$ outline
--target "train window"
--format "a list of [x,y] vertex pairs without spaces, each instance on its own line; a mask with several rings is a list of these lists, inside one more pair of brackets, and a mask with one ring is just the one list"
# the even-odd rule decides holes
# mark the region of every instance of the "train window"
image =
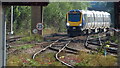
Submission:
[[100,15],[100,22],[103,22],[103,18],[101,14]]
[[105,21],[104,20],[103,16],[104,17],[101,13],[101,22]]
[[95,16],[95,22],[98,22],[99,20],[99,18],[97,14]]
[[108,16],[106,14],[104,20],[106,22],[108,22]]
[[87,14],[84,14],[84,18],[86,23],[88,23],[88,19]]
[[91,22],[94,22],[94,19],[92,15],[91,20]]
[[89,13],[87,17],[88,19],[88,23],[91,23],[92,21],[92,17]]
[[110,15],[108,15],[108,21],[111,22]]
[[94,22],[94,18],[91,14],[90,21],[90,22]]
[[103,22],[105,22],[105,15],[103,13]]
[[98,20],[98,18],[96,14],[94,14],[95,18],[95,22],[99,21]]
[[89,23],[94,22],[94,17],[92,15],[84,14],[84,18],[86,23]]
[[68,16],[68,20],[72,22],[76,22],[80,21],[81,13],[69,13]]
[[104,18],[104,22],[106,22],[106,15]]
[[90,23],[90,19],[91,20],[89,16],[88,18],[88,23]]
[[98,16],[98,22],[101,22],[102,20],[102,19],[100,14],[96,15]]

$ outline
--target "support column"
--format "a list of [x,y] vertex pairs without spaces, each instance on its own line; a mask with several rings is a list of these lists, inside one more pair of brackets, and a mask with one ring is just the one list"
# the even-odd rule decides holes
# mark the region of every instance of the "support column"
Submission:
[[[116,11],[116,16],[115,17],[117,21],[115,23],[117,24],[115,25],[119,30],[120,28],[120,1],[118,2],[116,2],[115,5],[116,9],[115,7]],[[118,46],[119,44],[118,49],[118,65],[120,68],[120,33],[119,31],[116,35],[117,37],[118,42],[119,40]]]
[[0,1],[0,68],[3,66],[6,66],[6,28],[5,15],[5,6],[2,6]]
[[120,2],[114,2],[114,11],[115,17],[114,24],[116,25],[114,25],[116,29],[120,29],[120,4],[119,6]]
[[13,34],[13,6],[11,6],[11,29],[10,27],[11,31],[10,33]]
[[31,14],[32,17],[31,18],[32,22],[31,20],[32,24],[31,22],[31,31],[33,34],[36,33],[42,35],[42,30],[40,29],[39,28],[41,28],[41,26],[38,28],[37,27],[38,22],[40,24],[41,23],[42,25],[43,21],[42,23],[43,20],[42,13],[43,15],[42,10],[43,6],[32,6],[31,9],[32,13],[31,11],[32,16]]

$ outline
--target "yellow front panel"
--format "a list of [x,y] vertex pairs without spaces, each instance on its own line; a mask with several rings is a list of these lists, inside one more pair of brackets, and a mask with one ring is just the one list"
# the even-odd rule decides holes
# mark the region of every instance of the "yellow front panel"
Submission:
[[80,20],[81,21],[75,22],[68,21],[68,12],[67,14],[67,20],[71,27],[72,26],[80,26],[78,25],[82,23],[82,15],[81,13]]

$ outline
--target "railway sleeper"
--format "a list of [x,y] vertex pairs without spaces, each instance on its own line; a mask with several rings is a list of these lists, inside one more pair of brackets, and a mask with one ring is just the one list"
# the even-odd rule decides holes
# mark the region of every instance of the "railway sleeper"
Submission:
[[118,48],[108,47],[105,48],[109,50],[117,51]]
[[[97,39],[90,39],[87,41],[99,41],[98,37]],[[101,39],[102,42],[106,41],[106,39]]]
[[110,45],[112,47],[118,47],[118,44],[114,43],[109,43],[111,44],[107,44]]
[[[117,50],[117,48],[115,47],[111,47],[111,44],[110,47],[106,47],[107,49],[112,50]],[[96,45],[101,46],[101,45],[95,42],[88,42],[88,44]]]
[[[110,45],[110,48],[108,49],[113,49],[117,48],[118,46],[118,45],[114,43],[111,43],[107,45]],[[88,42],[88,44],[91,44],[101,46],[99,43],[95,42]],[[114,46],[115,48],[113,48]]]
[[12,40],[7,40],[7,43],[15,42],[16,41],[20,41],[20,39],[10,39]]
[[108,50],[106,51],[114,54],[117,54],[117,51],[113,50]]
[[[117,48],[107,47],[106,46],[107,52],[113,53],[117,53]],[[86,48],[90,50],[97,51],[98,51],[96,47],[94,48],[87,46]]]
[[[75,54],[79,54],[76,52],[68,50],[64,50],[65,52]],[[52,47],[48,47],[51,49],[57,51],[58,51],[60,50]]]
[[63,47],[65,45],[54,45],[51,47]]
[[79,52],[79,50],[72,48],[67,46],[66,49],[68,49],[74,51]]
[[95,42],[86,42],[89,44],[101,46],[99,43]]
[[53,47],[50,47],[48,48],[56,51],[58,51],[60,50]]
[[65,50],[65,52],[73,54],[78,54],[78,52],[71,51],[69,50]]

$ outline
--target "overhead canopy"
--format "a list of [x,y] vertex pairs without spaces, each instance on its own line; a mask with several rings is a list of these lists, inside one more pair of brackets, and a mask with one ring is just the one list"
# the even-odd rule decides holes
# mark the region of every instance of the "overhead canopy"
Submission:
[[47,6],[48,4],[48,2],[2,2],[2,5],[15,5],[18,6],[16,5],[21,6]]
[[47,6],[49,2],[49,0],[1,0],[3,6],[4,5],[13,5],[18,6],[16,5],[21,6]]

